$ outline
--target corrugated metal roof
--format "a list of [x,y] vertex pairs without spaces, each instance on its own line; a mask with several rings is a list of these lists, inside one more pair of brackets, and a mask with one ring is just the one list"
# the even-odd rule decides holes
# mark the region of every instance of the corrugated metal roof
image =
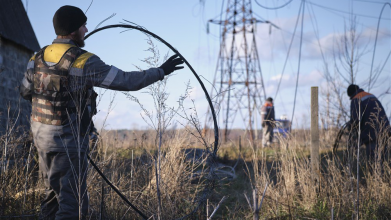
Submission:
[[21,0],[0,0],[0,36],[16,43],[25,47],[35,52],[41,50],[35,34]]

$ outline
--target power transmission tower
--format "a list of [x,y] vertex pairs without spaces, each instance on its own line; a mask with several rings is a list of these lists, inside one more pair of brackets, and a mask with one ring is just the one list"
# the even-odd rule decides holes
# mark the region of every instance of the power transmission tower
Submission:
[[257,23],[269,23],[271,22],[258,20],[254,18],[251,6],[251,0],[228,0],[226,10],[221,12],[225,19],[215,20],[209,20],[210,23],[221,25],[221,42],[219,56],[213,84],[212,94],[217,91],[217,100],[219,112],[219,118],[222,119],[224,130],[224,140],[227,141],[230,130],[234,124],[237,116],[239,114],[245,126],[252,144],[254,141],[254,119],[258,111],[255,111],[261,107],[262,100],[266,100],[266,95],[257,48],[255,30]]

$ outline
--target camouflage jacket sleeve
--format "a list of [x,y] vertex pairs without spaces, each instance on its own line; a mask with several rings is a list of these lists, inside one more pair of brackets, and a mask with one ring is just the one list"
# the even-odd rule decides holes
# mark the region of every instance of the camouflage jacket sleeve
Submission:
[[33,88],[33,78],[34,66],[34,62],[31,58],[29,62],[28,61],[27,69],[25,73],[21,83],[19,87],[19,92],[21,96],[25,99],[30,101],[31,103]]
[[70,70],[70,75],[79,78],[83,78],[83,80],[74,80],[77,82],[81,82],[86,83],[88,87],[96,86],[98,87],[121,91],[134,91],[139,90],[155,82],[164,78],[164,73],[162,69],[158,68],[151,68],[147,70],[141,71],[135,71],[127,72],[117,68],[117,67],[105,64],[99,57],[90,53],[86,53],[85,58],[81,57],[80,60],[86,60],[80,64],[80,62],[74,64],[71,71]]

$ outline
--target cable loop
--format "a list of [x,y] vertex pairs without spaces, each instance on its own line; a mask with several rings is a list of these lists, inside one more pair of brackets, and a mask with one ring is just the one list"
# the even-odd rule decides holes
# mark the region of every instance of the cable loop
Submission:
[[[214,143],[213,152],[208,152],[211,153],[211,161],[214,161],[216,157],[218,148],[219,138],[217,120],[214,108],[212,102],[208,93],[203,83],[198,75],[193,68],[185,58],[172,46],[160,37],[157,35],[147,30],[143,27],[137,25],[123,24],[118,24],[114,25],[110,25],[106,26],[96,29],[87,35],[85,36],[85,40],[92,35],[98,32],[106,29],[115,28],[125,28],[138,30],[156,39],[164,44],[171,49],[174,53],[179,55],[183,59],[185,63],[190,69],[198,81],[202,88],[204,92],[210,108],[212,115],[214,123],[214,131],[215,139]],[[102,177],[126,203],[136,211],[143,219],[147,219],[147,216],[145,215],[132,204],[126,198],[105,176],[99,169],[89,156],[87,156],[91,163],[97,171]],[[187,217],[196,211],[200,205],[199,203],[198,207],[189,214],[180,219],[183,219]],[[214,183],[211,183],[212,187],[214,186]],[[213,169],[211,169],[212,174],[213,176]],[[127,22],[131,23],[131,22],[124,20]]]

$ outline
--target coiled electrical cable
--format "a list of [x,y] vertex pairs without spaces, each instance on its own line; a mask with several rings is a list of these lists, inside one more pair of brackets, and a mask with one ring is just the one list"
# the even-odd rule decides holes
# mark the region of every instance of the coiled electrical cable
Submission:
[[214,123],[214,131],[215,139],[213,151],[213,156],[215,156],[217,152],[219,138],[217,121],[215,111],[213,105],[213,104],[207,91],[203,83],[198,75],[190,64],[174,47],[157,35],[151,32],[140,26],[131,25],[127,24],[118,24],[114,25],[108,25],[97,29],[85,36],[85,39],[89,38],[92,35],[98,32],[106,29],[117,28],[122,28],[133,29],[138,30],[158,40],[164,44],[168,47],[175,53],[179,55],[184,61],[185,63],[190,69],[198,81],[202,88],[205,94],[205,95],[210,107]]
[[[210,97],[203,83],[198,75],[190,64],[174,47],[157,35],[149,31],[142,27],[137,25],[123,24],[118,24],[114,25],[109,25],[96,29],[87,35],[85,36],[85,40],[92,35],[105,29],[118,28],[135,29],[156,39],[164,44],[174,52],[174,53],[179,55],[184,61],[184,62],[189,68],[198,81],[201,86],[209,105],[212,115],[214,123],[214,135],[215,137],[213,150],[212,155],[212,159],[216,158],[218,147],[219,136],[218,129],[217,120],[214,107]],[[88,158],[93,166],[102,177],[126,203],[136,211],[143,219],[147,219],[147,216],[144,214],[125,197],[105,176],[99,169],[88,155]]]

